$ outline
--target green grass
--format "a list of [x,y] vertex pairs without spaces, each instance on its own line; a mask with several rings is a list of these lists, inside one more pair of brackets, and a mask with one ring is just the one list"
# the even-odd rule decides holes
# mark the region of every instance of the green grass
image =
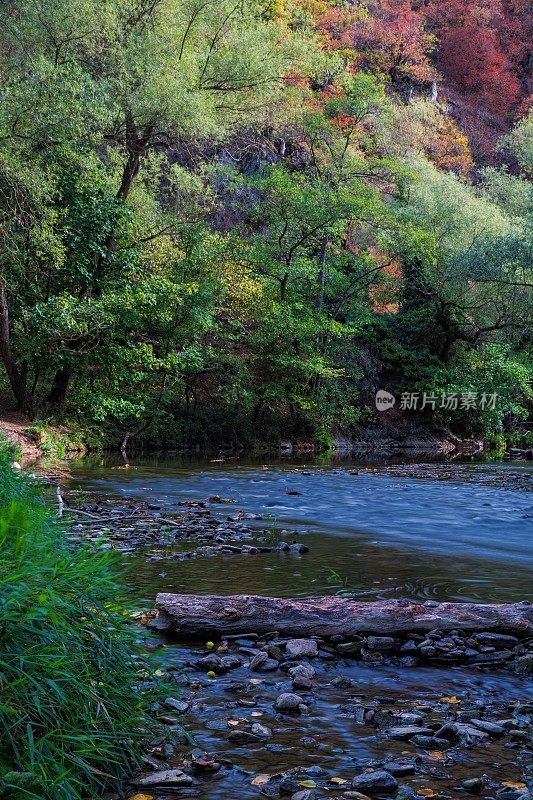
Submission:
[[8,450],[0,451],[0,798],[63,800],[93,797],[105,786],[120,786],[138,761],[139,738],[146,730],[145,703],[135,687],[138,677],[133,642],[135,631],[123,609],[123,591],[112,554],[70,550],[66,545],[65,535],[37,491],[23,477],[10,470]]

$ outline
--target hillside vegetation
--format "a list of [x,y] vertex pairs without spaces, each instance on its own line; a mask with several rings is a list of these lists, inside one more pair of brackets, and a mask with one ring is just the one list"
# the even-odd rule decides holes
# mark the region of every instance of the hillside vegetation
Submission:
[[522,0],[332,2],[328,0],[79,0],[7,0],[0,9],[0,355],[4,365],[3,394],[21,412],[82,426],[100,441],[116,446],[129,431],[136,441],[154,445],[272,442],[292,437],[328,444],[333,434],[376,424],[375,390],[420,395],[419,408],[401,411],[433,426],[446,426],[462,436],[520,437],[531,408],[532,328],[533,130],[529,4]]

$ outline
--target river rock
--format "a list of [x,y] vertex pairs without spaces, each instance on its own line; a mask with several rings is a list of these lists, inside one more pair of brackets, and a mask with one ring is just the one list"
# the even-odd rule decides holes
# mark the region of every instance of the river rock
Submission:
[[505,729],[497,723],[492,722],[484,720],[475,719],[471,719],[470,724],[483,731],[489,734],[495,735],[497,736],[505,734]]
[[393,649],[395,645],[394,639],[392,637],[384,636],[369,636],[367,639],[367,646],[369,650],[374,651],[389,651]]
[[480,730],[472,725],[464,723],[455,723],[454,726],[457,734],[463,743],[468,744],[472,743],[476,744],[489,738],[488,733]]
[[382,766],[385,771],[388,772],[395,777],[401,777],[413,774],[416,772],[416,767],[414,763],[410,762],[385,762]]
[[394,776],[384,770],[377,770],[372,772],[366,773],[356,777],[352,781],[352,788],[371,795],[385,793],[394,793],[399,786]]
[[193,778],[182,771],[178,769],[172,769],[159,771],[133,781],[136,785],[144,787],[181,787],[193,785]]
[[467,779],[462,781],[461,785],[467,792],[475,794],[479,793],[482,790],[483,786],[481,779],[477,777]]
[[272,733],[271,729],[265,726],[258,723],[254,723],[251,728],[252,734],[266,739],[271,737]]
[[290,676],[294,679],[299,678],[305,678],[311,680],[314,678],[316,673],[314,668],[310,664],[303,663],[295,665],[289,668],[289,672]]
[[405,726],[396,726],[391,728],[386,731],[388,737],[393,739],[402,740],[408,740],[415,736],[430,736],[434,733],[430,728],[413,725],[407,725]]
[[513,647],[518,644],[519,641],[517,637],[510,635],[491,632],[476,633],[474,638],[480,643],[484,645],[493,645],[497,647]]
[[274,710],[284,713],[296,713],[301,710],[300,706],[305,705],[302,697],[293,693],[281,693],[273,704]]
[[519,675],[524,676],[528,675],[533,674],[533,653],[530,653],[523,656],[517,658],[512,661],[509,665],[509,669]]
[[318,656],[318,647],[316,641],[309,639],[291,639],[287,641],[286,648],[286,655],[291,658],[314,657]]
[[363,646],[363,641],[350,641],[337,644],[336,650],[340,655],[344,655],[359,654]]
[[189,708],[189,703],[170,697],[169,697],[164,700],[164,705],[168,707],[181,713],[185,713]]

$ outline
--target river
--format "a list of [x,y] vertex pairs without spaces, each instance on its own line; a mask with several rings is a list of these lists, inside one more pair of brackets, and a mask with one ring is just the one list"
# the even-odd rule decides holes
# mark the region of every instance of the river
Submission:
[[[278,552],[173,561],[171,549],[155,562],[136,552],[126,557],[128,577],[140,605],[150,606],[157,591],[232,594],[241,592],[293,597],[344,592],[363,599],[404,598],[462,601],[533,601],[533,493],[527,490],[533,481],[533,464],[468,463],[402,467],[351,461],[324,463],[322,459],[306,463],[253,458],[234,460],[171,458],[134,459],[127,466],[115,460],[95,458],[72,464],[72,489],[97,497],[145,499],[169,516],[178,512],[177,502],[216,495],[237,501],[230,505],[211,505],[211,512],[222,518],[242,512],[261,515],[262,519],[247,523],[274,538],[304,543],[310,550],[304,554]],[[347,780],[364,769],[395,759],[413,761],[413,775],[399,781],[434,798],[464,796],[461,781],[481,777],[483,798],[519,790],[506,787],[503,780],[522,786],[533,779],[530,750],[524,745],[493,738],[473,748],[427,751],[404,741],[392,742],[374,727],[355,723],[359,707],[386,713],[429,714],[435,726],[455,712],[499,720],[515,712],[516,703],[531,702],[531,680],[502,672],[478,672],[461,667],[404,669],[389,665],[375,666],[348,659],[314,659],[317,674],[307,715],[284,720],[272,712],[272,702],[280,690],[291,691],[277,671],[252,678],[246,664],[212,681],[194,669],[195,663],[208,652],[205,643],[178,643],[152,636],[147,642],[153,660],[179,683],[184,683],[183,695],[191,705],[184,722],[204,757],[223,760],[222,769],[185,794],[212,800],[252,800],[261,796],[280,797],[275,779],[261,786],[252,782],[259,772],[270,775],[298,768],[297,779],[307,778],[318,784],[316,799],[341,797],[343,784],[331,784],[331,777]],[[231,732],[248,730],[259,721],[272,733],[265,741],[230,742]],[[190,745],[178,746],[173,765],[190,756]],[[341,677],[348,679],[348,687],[330,683]]]

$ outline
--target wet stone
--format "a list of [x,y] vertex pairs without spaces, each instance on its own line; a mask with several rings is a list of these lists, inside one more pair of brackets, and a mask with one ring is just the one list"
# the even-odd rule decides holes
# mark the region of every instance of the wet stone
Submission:
[[408,740],[415,736],[431,736],[433,732],[430,728],[413,725],[406,726],[398,726],[390,728],[386,732],[389,738],[400,740]]
[[377,770],[372,772],[366,773],[356,777],[352,781],[352,788],[371,795],[385,793],[392,793],[397,790],[398,784],[395,777],[390,773],[384,770]]
[[273,705],[276,710],[283,713],[296,713],[301,710],[300,706],[304,705],[304,701],[302,697],[293,693],[283,693],[278,696]]
[[318,649],[316,641],[309,639],[292,639],[287,641],[286,648],[286,655],[290,658],[315,657],[318,655]]
[[374,651],[389,651],[394,649],[395,643],[393,637],[379,636],[369,636],[367,639],[367,646],[369,650]]
[[158,771],[134,781],[137,786],[148,787],[174,787],[189,786],[193,784],[193,778],[182,771],[176,769]]

